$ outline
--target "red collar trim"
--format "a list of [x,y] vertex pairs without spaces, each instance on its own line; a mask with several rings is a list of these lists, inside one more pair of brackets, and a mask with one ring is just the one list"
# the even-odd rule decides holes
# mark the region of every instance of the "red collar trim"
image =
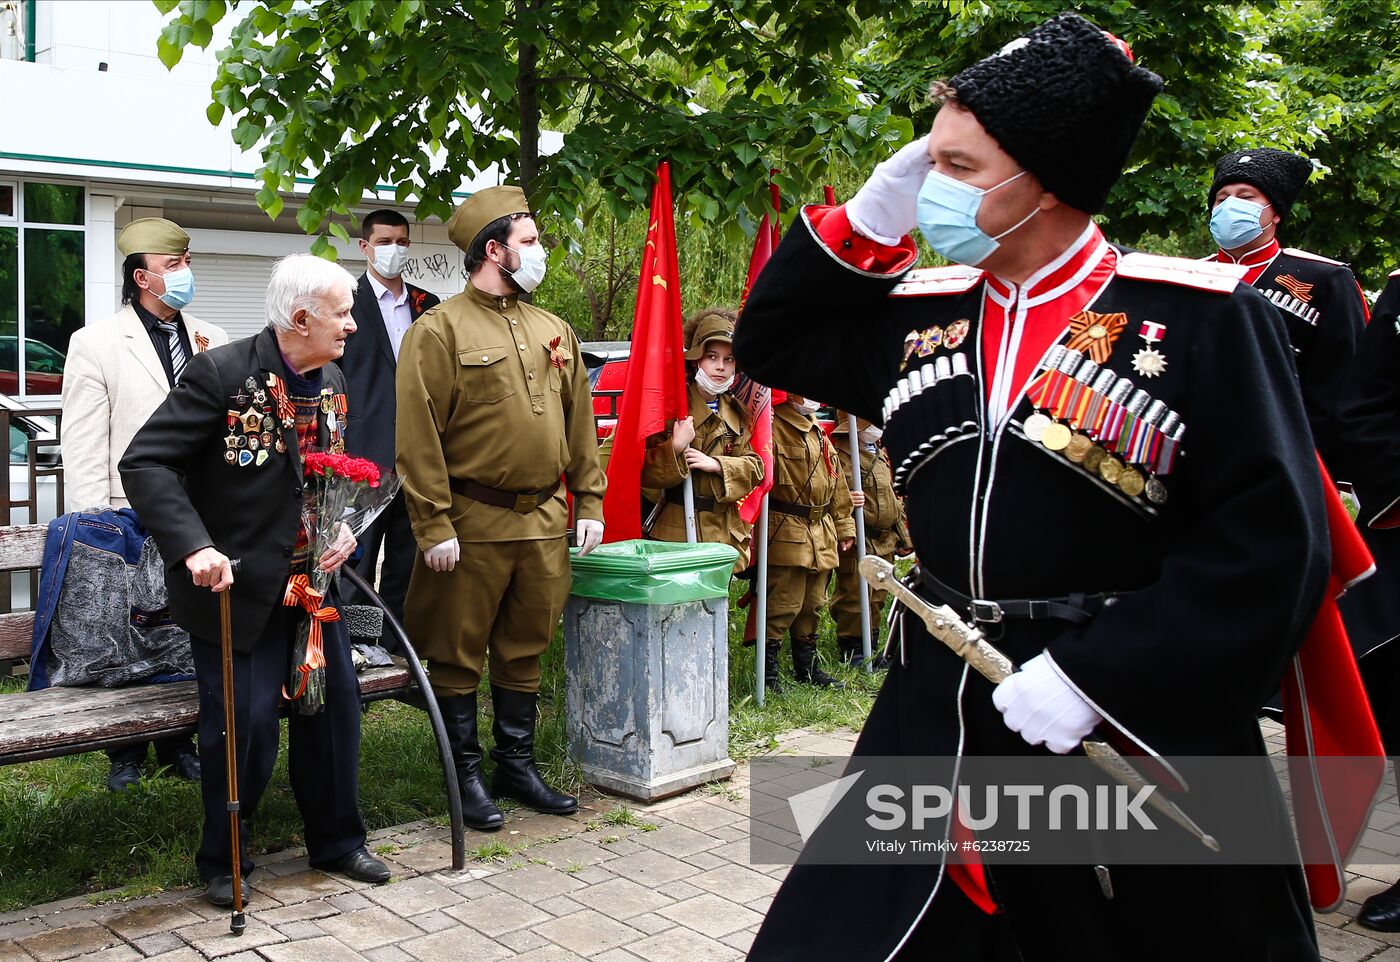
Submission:
[[1280,253],[1281,248],[1276,237],[1262,247],[1249,251],[1237,258],[1231,255],[1223,249],[1218,250],[1215,260],[1225,263],[1234,263],[1250,267],[1266,264]]

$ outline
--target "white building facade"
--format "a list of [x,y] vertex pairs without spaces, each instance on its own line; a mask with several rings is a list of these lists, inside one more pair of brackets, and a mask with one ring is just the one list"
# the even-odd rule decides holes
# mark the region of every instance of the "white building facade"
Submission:
[[[256,205],[258,154],[241,152],[233,142],[229,117],[215,128],[206,118],[216,59],[240,13],[232,10],[205,51],[191,46],[172,72],[156,58],[156,40],[164,21],[148,0],[0,0],[0,392],[35,403],[57,400],[69,338],[77,328],[111,315],[119,308],[121,276],[116,234],[135,217],[164,216],[190,232],[197,293],[188,313],[223,326],[233,338],[250,335],[264,326],[264,289],[275,258],[309,249],[310,239],[296,226],[294,194],[275,222]],[[463,289],[462,254],[450,243],[442,222],[415,223],[412,209],[393,204],[393,184],[381,183],[378,195],[365,197],[358,216],[380,207],[400,209],[412,224],[413,256],[404,274],[411,282],[445,297]],[[358,276],[365,264],[356,246],[333,240],[342,264]],[[496,182],[490,172],[459,193]]]

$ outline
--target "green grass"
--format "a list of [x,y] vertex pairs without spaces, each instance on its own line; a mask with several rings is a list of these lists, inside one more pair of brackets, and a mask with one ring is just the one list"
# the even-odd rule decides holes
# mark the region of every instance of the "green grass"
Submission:
[[[108,764],[105,754],[94,753],[0,768],[0,912],[68,897],[120,888],[119,897],[137,897],[172,888],[199,884],[194,865],[202,817],[199,790],[194,784],[153,773],[120,796],[107,792],[104,785]],[[755,650],[739,645],[744,613],[734,608],[730,620],[730,755],[739,760],[776,747],[778,735],[793,729],[860,728],[882,678],[839,666],[832,622],[823,615],[819,641],[825,670],[847,682],[847,691],[820,690],[791,682],[790,652],[784,643],[782,660],[785,688],[782,694],[769,694],[762,709],[754,701]],[[360,782],[363,817],[370,831],[424,818],[446,825],[446,804],[437,752],[424,714],[396,702],[376,702],[363,718]],[[537,735],[537,756],[545,777],[565,791],[577,792],[585,788],[580,769],[567,758],[564,714],[563,633],[559,634],[544,658],[541,698],[542,716]],[[302,825],[287,779],[285,749],[252,824],[251,851],[255,856],[302,844]],[[637,813],[621,805],[597,819],[600,828],[646,825]],[[503,861],[517,850],[486,840],[472,857]],[[23,690],[23,679],[0,678],[0,696]],[[735,800],[739,794],[722,782],[701,790]],[[490,745],[489,718],[481,723],[484,744]],[[482,837],[469,834],[468,849]],[[489,698],[483,698],[483,711],[489,713]]]

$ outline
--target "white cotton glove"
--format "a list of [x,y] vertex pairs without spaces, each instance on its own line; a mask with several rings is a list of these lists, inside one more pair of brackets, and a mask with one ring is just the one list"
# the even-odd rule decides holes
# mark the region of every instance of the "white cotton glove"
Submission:
[[894,246],[917,226],[917,201],[919,193],[932,167],[928,157],[928,134],[906,145],[891,157],[877,165],[868,179],[845,207],[851,225],[861,235],[887,246]]
[[460,559],[460,543],[455,537],[424,551],[424,560],[429,569],[436,572],[448,572],[453,570],[456,564]]
[[604,531],[604,525],[601,521],[586,519],[579,519],[576,524],[575,542],[578,548],[578,557],[585,556],[601,544]]
[[1008,728],[1020,734],[1027,743],[1037,746],[1043,744],[1056,754],[1065,754],[1077,747],[1103,719],[1065,680],[1054,667],[1047,655],[1043,653],[1028,661],[993,690],[993,702],[1001,713]]

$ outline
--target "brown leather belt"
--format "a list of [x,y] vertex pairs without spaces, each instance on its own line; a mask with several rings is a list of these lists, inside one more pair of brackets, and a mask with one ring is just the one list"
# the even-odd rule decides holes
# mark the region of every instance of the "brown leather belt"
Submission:
[[[694,495],[693,499],[695,511],[712,512],[717,511],[717,502],[713,497]],[[664,491],[666,502],[684,506],[684,485],[677,485]]]
[[830,505],[816,506],[784,501],[777,499],[769,498],[769,510],[804,519],[812,523],[817,523],[830,513]]
[[520,514],[529,514],[551,498],[560,486],[560,480],[539,492],[519,493],[492,488],[467,479],[450,478],[450,487],[453,492],[472,500],[504,508],[508,508]]

